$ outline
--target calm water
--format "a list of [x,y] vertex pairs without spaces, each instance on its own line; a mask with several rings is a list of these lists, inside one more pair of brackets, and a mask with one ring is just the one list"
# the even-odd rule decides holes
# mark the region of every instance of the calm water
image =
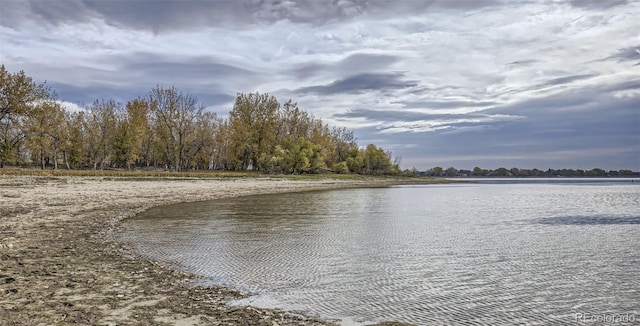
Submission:
[[601,314],[633,314],[640,320],[640,188],[637,183],[565,183],[506,184],[467,184],[358,189],[258,196],[158,207],[125,222],[123,239],[131,243],[139,254],[202,275],[212,283],[222,284],[257,294],[238,303],[292,310],[349,324],[393,320],[420,324],[562,324],[575,323],[576,313]]

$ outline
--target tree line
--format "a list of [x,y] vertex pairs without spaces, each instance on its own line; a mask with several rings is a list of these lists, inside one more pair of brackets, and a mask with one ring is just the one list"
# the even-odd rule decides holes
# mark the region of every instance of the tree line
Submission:
[[318,173],[325,172],[371,174],[376,175],[401,173],[390,152],[371,144],[362,149],[358,147],[353,131],[346,128],[330,127],[321,120],[302,110],[291,99],[281,104],[275,97],[265,93],[239,93],[227,118],[220,117],[215,113],[207,111],[197,98],[174,87],[156,86],[146,95],[121,104],[113,100],[97,100],[90,106],[78,112],[69,112],[62,107],[54,91],[44,84],[37,84],[23,72],[9,73],[2,64],[0,70],[0,168],[6,165],[21,166],[37,165],[44,169],[115,169],[157,168],[176,171],[193,170],[254,170],[270,173]]
[[503,167],[493,170],[476,167],[472,170],[457,169],[453,167],[445,169],[438,166],[426,171],[418,173],[425,176],[450,177],[640,177],[640,172],[636,172],[624,169],[620,170],[611,170],[607,171],[599,168],[595,168],[590,170],[575,169],[549,169],[545,170],[533,169],[523,169],[515,168],[507,169]]

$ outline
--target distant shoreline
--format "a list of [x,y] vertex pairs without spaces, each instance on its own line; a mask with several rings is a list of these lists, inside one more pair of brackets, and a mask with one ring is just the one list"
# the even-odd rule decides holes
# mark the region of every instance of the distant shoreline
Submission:
[[455,181],[462,181],[460,182],[469,181],[488,181],[492,180],[497,181],[501,180],[508,181],[516,181],[520,180],[525,181],[560,181],[564,180],[583,181],[596,181],[600,180],[603,181],[607,180],[614,181],[628,181],[639,180],[640,177],[634,177],[628,176],[630,177],[445,177],[445,179]]
[[434,184],[456,182],[442,179],[373,177],[343,180],[331,178],[292,179],[284,177],[169,178],[102,177],[10,175],[0,173],[0,259],[3,267],[0,271],[0,321],[4,325],[19,325],[28,319],[32,324],[73,323],[93,324],[152,323],[191,323],[204,325],[222,321],[237,324],[326,325],[332,323],[280,311],[247,307],[230,307],[225,302],[242,297],[241,293],[220,286],[200,287],[192,285],[195,276],[157,264],[137,256],[126,245],[114,240],[120,221],[154,206],[183,202],[199,201],[259,194],[365,187],[379,187],[408,184]]

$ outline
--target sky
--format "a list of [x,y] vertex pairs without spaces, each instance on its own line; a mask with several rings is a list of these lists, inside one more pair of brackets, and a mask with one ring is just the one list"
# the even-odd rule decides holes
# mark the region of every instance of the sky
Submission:
[[0,63],[13,73],[22,70],[39,82],[47,82],[70,111],[90,106],[97,99],[114,99],[123,103],[146,95],[155,85],[174,86],[197,97],[206,108],[225,117],[231,109],[237,93],[268,92],[283,102],[292,98],[301,108],[333,126],[353,128],[361,146],[373,143],[393,152],[403,168],[429,169],[435,166],[463,168],[507,168],[640,169],[640,1],[626,0],[369,0],[161,0],[104,0],[0,0]]

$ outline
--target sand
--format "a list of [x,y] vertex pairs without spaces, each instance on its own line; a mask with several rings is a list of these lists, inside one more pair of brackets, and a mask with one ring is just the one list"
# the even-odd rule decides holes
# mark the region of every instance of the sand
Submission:
[[326,325],[330,322],[276,310],[229,306],[227,302],[248,295],[219,286],[193,286],[197,277],[136,256],[126,245],[115,240],[118,222],[154,206],[182,202],[187,202],[256,194],[399,184],[408,181],[387,179],[337,180],[333,179],[297,180],[282,178],[171,179],[167,178],[137,179],[130,178],[88,177],[0,176],[0,325],[40,325],[63,324],[115,325]]

